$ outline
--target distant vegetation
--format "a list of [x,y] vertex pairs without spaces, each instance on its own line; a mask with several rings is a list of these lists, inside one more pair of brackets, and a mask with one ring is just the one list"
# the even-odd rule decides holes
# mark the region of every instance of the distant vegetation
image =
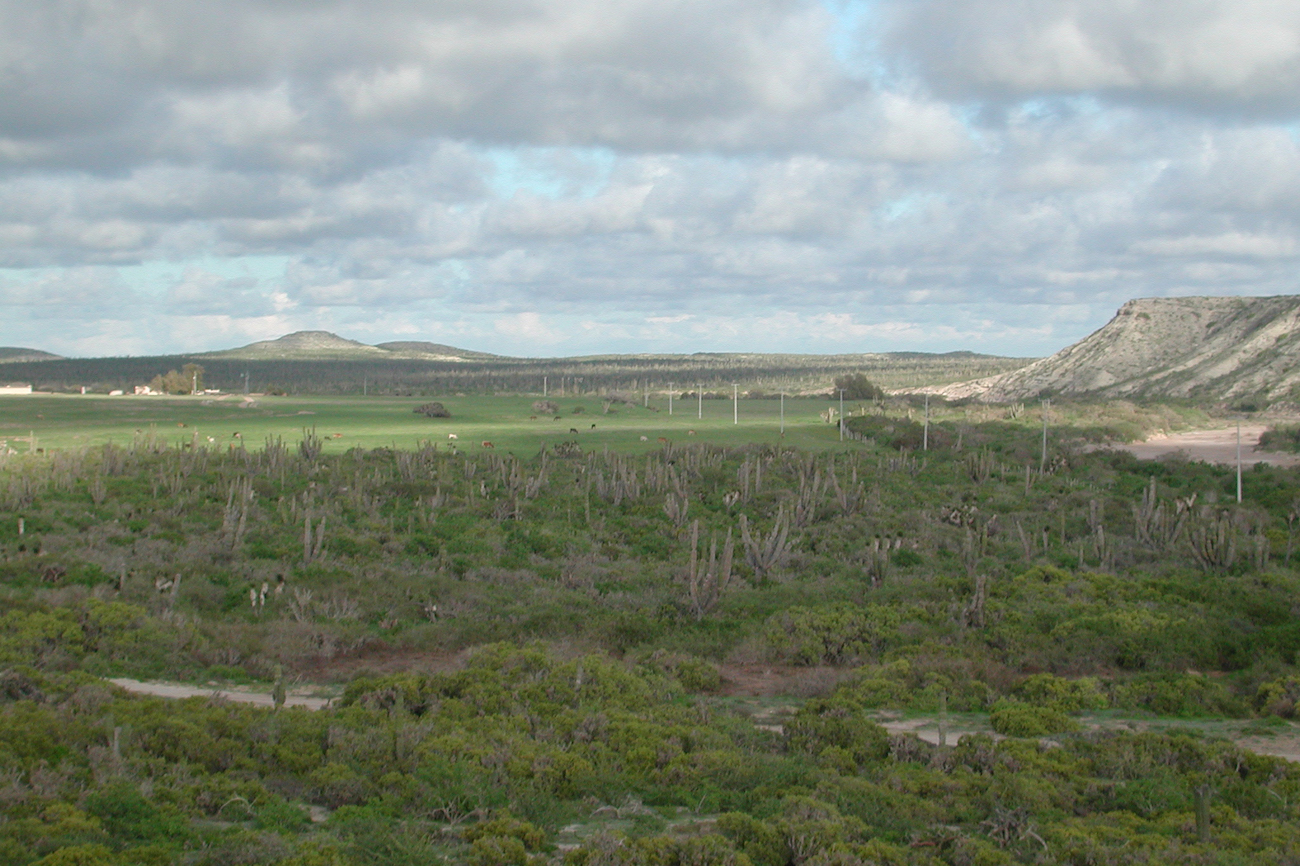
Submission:
[[1280,425],[1264,431],[1259,438],[1259,446],[1261,450],[1300,452],[1300,426],[1292,425]]
[[483,359],[459,361],[400,359],[235,360],[216,357],[176,356],[145,358],[70,359],[6,364],[6,377],[31,382],[40,390],[75,392],[84,386],[95,392],[132,388],[192,362],[203,365],[207,387],[243,392],[246,380],[251,391],[301,394],[428,396],[455,394],[514,393],[574,396],[619,391],[638,395],[647,388],[655,392],[693,393],[698,387],[730,397],[733,382],[752,396],[830,392],[836,375],[859,374],[885,388],[916,387],[989,375],[1021,367],[1027,360],[962,353],[939,355],[901,353],[886,355],[842,355],[834,356],[717,354],[536,359]]
[[[642,452],[585,446],[579,433],[524,455],[436,446],[327,451],[313,430],[298,439],[171,446],[154,430],[119,444],[0,459],[0,858],[5,864],[406,864],[411,863],[827,866],[1052,863],[1291,863],[1300,845],[1300,768],[1194,732],[1086,731],[1093,714],[1121,715],[1137,726],[1160,717],[1242,719],[1261,739],[1290,729],[1300,701],[1296,470],[1261,466],[1246,473],[1242,506],[1229,470],[1181,461],[1147,462],[1087,446],[1175,414],[1131,405],[1055,408],[1045,460],[1035,407],[936,407],[925,452],[916,443],[921,421],[906,403],[890,403],[849,417],[843,445],[824,424],[820,453],[779,444],[647,443]],[[331,710],[261,710],[200,698],[171,703],[121,694],[97,678],[105,675],[264,683],[278,694],[299,679],[342,688]],[[970,734],[938,746],[879,726],[880,711],[977,718],[1010,739]],[[726,695],[748,671],[797,671],[798,693],[764,707]]]

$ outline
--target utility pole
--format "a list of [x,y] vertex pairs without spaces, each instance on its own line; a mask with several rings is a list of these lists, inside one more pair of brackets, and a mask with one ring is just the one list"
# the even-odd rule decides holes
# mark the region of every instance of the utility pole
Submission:
[[783,391],[780,396],[780,434],[782,438],[784,435],[784,400],[785,396]]
[[925,394],[924,422],[923,431],[923,451],[928,451],[928,440],[929,414],[929,394]]
[[733,382],[733,424],[738,425],[738,385]]
[[192,394],[198,394],[197,381],[197,370],[192,375]]
[[643,406],[644,408],[648,408],[649,391],[648,386],[648,378],[643,385],[643,391],[644,395]]
[[1051,400],[1045,399],[1042,402],[1042,445],[1040,465],[1040,474],[1045,473],[1047,454],[1048,424],[1048,412]]
[[670,381],[669,385],[668,400],[669,415],[672,416],[673,414],[673,387],[674,383]]
[[702,387],[697,383],[698,412],[698,418],[702,420]]
[[843,442],[844,436],[844,389],[839,389],[839,440]]
[[246,370],[244,374],[245,383],[244,384],[244,392],[246,395],[250,393],[249,378],[249,371]]
[[543,396],[544,398],[548,396],[548,377],[544,375],[543,380]]
[[1241,439],[1241,421],[1238,417],[1236,431],[1236,500],[1239,505],[1242,501],[1242,462]]
[[367,396],[368,392],[368,383],[367,378],[363,376],[363,396]]

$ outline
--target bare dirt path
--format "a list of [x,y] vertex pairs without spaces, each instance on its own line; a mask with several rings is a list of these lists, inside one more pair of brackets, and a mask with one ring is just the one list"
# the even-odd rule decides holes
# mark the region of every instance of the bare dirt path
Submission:
[[[274,705],[272,694],[238,688],[204,687],[173,683],[151,682],[140,681],[127,678],[113,678],[108,681],[132,693],[169,698],[216,697],[234,702],[270,707]],[[285,705],[303,707],[313,710],[321,709],[330,703],[330,699],[301,694],[291,693],[286,696]]]
[[[1226,428],[1156,435],[1143,442],[1113,446],[1118,450],[1127,451],[1142,459],[1152,459],[1182,453],[1190,460],[1225,465],[1235,465],[1237,450],[1237,429],[1233,426]],[[1300,455],[1256,450],[1260,436],[1268,427],[1259,423],[1241,426],[1241,456],[1243,465],[1252,466],[1257,463],[1285,466],[1300,465]]]

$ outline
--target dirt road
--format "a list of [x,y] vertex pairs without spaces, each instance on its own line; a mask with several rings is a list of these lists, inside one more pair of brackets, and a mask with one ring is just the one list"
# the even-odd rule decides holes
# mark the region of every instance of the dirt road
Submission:
[[[1181,452],[1190,460],[1225,465],[1235,465],[1237,454],[1237,428],[1233,427],[1159,435],[1140,443],[1114,446],[1117,450],[1125,450],[1142,459],[1154,459]],[[1268,428],[1264,425],[1252,424],[1241,426],[1241,458],[1244,466],[1252,466],[1258,462],[1281,466],[1300,465],[1300,455],[1275,452],[1256,451],[1260,435]]]

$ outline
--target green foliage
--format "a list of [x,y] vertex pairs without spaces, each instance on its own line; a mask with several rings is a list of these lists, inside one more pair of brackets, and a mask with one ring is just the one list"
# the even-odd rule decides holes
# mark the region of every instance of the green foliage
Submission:
[[1290,425],[1279,425],[1268,429],[1261,433],[1258,440],[1258,447],[1262,450],[1295,452],[1300,451],[1300,426]]
[[166,394],[188,394],[201,392],[204,387],[204,367],[194,363],[186,363],[180,371],[173,369],[164,374],[157,375],[150,381],[149,386],[154,392]]
[[[1092,433],[1054,428],[1053,465],[1039,475],[1035,435],[993,407],[935,408],[928,454],[897,453],[886,436],[817,454],[774,445],[647,444],[635,458],[587,445],[525,458],[461,447],[332,451],[304,455],[287,446],[170,448],[146,432],[131,446],[8,458],[0,467],[0,758],[0,864],[107,855],[116,863],[290,863],[299,866],[553,860],[546,841],[580,846],[565,857],[579,863],[940,863],[1196,861],[1188,797],[1210,785],[1215,840],[1230,856],[1267,864],[1300,847],[1300,777],[1294,767],[1205,736],[1093,733],[1048,745],[1022,739],[1072,730],[1070,715],[1101,710],[1182,716],[1269,715],[1253,730],[1282,737],[1299,697],[1300,628],[1291,613],[1300,582],[1287,553],[1300,475],[1271,466],[1246,474],[1248,508],[1225,504],[1236,479],[1210,465],[1139,463],[1123,455],[1071,450]],[[745,566],[702,620],[689,610],[687,525],[736,539],[740,513],[754,526],[789,526],[785,566],[750,584]],[[282,667],[285,683],[352,678],[328,710],[268,710],[201,697],[179,703],[125,695],[99,675],[271,683]],[[1181,534],[1162,541],[1156,519],[1138,531],[1144,495],[1170,507],[1194,494],[1234,513],[1226,525],[1239,556],[1232,569],[1201,570]],[[942,703],[954,715],[947,749],[878,727],[875,710],[935,714]],[[904,417],[857,416],[870,429],[917,432]],[[960,732],[989,712],[1004,741]],[[790,684],[779,700],[748,697],[775,682]],[[325,823],[310,823],[303,806],[333,810]],[[410,423],[412,401],[389,409]],[[628,404],[619,419],[653,414]]]
[[1018,737],[1039,737],[1075,731],[1079,729],[1079,725],[1059,709],[1048,706],[1038,706],[1010,701],[999,701],[993,708],[990,714],[990,722],[994,731],[1005,736]]
[[1071,680],[1048,674],[1034,674],[1024,680],[1014,691],[1015,696],[1026,704],[1067,714],[1078,713],[1087,710],[1099,710],[1107,708],[1108,702],[1098,679],[1091,677]]
[[862,606],[845,603],[837,603],[817,608],[792,607],[773,617],[768,623],[768,639],[773,647],[785,657],[798,664],[838,664],[878,656],[897,636],[901,617],[896,609],[877,604]]
[[1294,718],[1297,713],[1297,704],[1300,700],[1300,675],[1290,675],[1261,683],[1258,687],[1254,701],[1255,707],[1258,712],[1284,718]]
[[878,386],[874,384],[862,373],[850,373],[835,377],[834,384],[831,392],[833,397],[838,397],[842,391],[844,400],[882,400],[885,396],[885,392]]
[[1122,709],[1140,709],[1160,715],[1187,717],[1204,716],[1239,716],[1244,714],[1245,706],[1243,701],[1229,693],[1222,682],[1201,675],[1187,674],[1158,673],[1139,676],[1125,682],[1117,683],[1113,689],[1112,705]]
[[464,839],[472,843],[484,838],[497,837],[509,837],[517,839],[527,851],[540,851],[545,841],[545,833],[531,823],[516,819],[506,813],[493,819],[473,825],[464,832]]

